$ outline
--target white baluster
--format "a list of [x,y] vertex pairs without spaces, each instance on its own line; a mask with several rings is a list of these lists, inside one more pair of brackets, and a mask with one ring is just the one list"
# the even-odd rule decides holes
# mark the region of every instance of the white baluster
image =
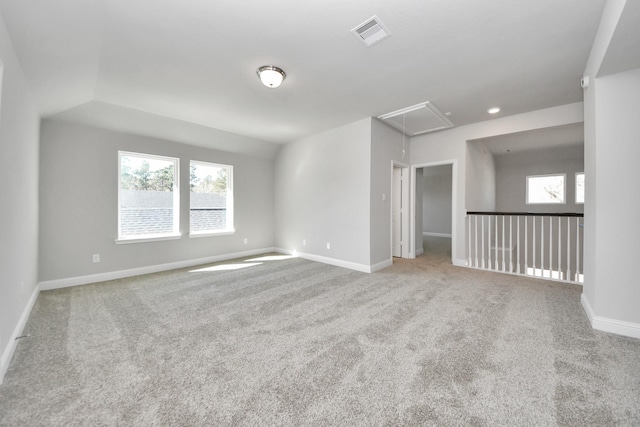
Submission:
[[494,218],[495,223],[495,227],[494,252],[494,270],[499,270],[498,257],[498,215],[495,215],[495,220]]
[[475,219],[475,264],[476,268],[479,267],[478,256],[478,215],[474,215]]
[[576,270],[576,274],[575,281],[579,283],[580,267],[580,217],[576,217]]
[[545,246],[544,237],[544,216],[541,216],[541,224],[540,228],[541,240],[540,244],[541,252],[540,256],[541,268],[541,277],[544,277],[544,244]]
[[[520,247],[521,249],[520,242],[520,216],[517,216],[517,269],[517,273],[521,273],[520,253]],[[526,242],[525,244],[525,266],[526,264]],[[526,226],[526,216],[524,217],[525,221],[525,228]],[[525,243],[526,241],[526,236],[525,238]]]
[[532,261],[533,275],[535,275],[536,263],[536,244],[537,240],[536,231],[536,216],[532,216],[532,240],[533,238],[532,247]]
[[509,262],[509,271],[513,273],[513,255],[512,232],[512,216],[509,216],[509,247],[510,251],[509,253],[510,257]]
[[485,266],[485,256],[484,251],[485,247],[484,242],[484,234],[485,236],[484,229],[484,225],[485,221],[484,220],[485,216],[483,215],[481,218],[481,237],[482,261],[482,267],[484,270]]
[[557,263],[558,269],[558,279],[562,281],[561,262],[561,233],[561,217],[558,217],[558,265]]
[[553,243],[552,238],[553,234],[552,227],[552,218],[553,217],[549,216],[549,278],[553,277],[552,276],[553,267],[552,263],[553,255],[552,253],[553,249]]
[[571,280],[570,271],[571,251],[570,228],[571,228],[570,217],[567,217],[567,263],[566,278],[567,280]]

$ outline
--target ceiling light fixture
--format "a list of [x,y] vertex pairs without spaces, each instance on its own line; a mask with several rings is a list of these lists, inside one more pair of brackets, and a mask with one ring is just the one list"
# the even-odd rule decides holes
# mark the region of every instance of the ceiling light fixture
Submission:
[[269,65],[258,68],[257,73],[261,81],[266,87],[271,88],[275,88],[279,87],[282,82],[286,77],[286,73],[280,68],[275,66]]
[[493,107],[491,108],[490,108],[486,111],[490,114],[495,114],[501,111],[499,107]]

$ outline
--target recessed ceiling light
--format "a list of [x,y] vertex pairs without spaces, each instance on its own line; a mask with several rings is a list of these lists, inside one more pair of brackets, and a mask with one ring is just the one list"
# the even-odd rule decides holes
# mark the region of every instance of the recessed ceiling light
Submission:
[[499,112],[500,112],[500,108],[498,107],[492,107],[487,110],[487,112],[491,114],[495,114]]

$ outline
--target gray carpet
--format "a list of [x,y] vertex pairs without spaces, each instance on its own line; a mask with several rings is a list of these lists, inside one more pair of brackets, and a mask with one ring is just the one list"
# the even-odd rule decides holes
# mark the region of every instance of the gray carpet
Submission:
[[579,302],[581,287],[451,266],[445,245],[435,243],[417,260],[396,260],[393,266],[375,274],[365,274],[295,258],[251,261],[237,260],[223,264],[257,264],[243,269],[198,271],[187,269],[41,293],[18,347],[0,392],[0,426],[68,425],[428,425],[447,426],[640,425],[640,341],[592,331]]

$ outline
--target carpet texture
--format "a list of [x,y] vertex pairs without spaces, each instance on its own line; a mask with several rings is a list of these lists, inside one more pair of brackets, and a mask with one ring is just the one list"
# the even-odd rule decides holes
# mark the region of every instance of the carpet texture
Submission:
[[417,260],[396,260],[393,266],[372,275],[295,258],[272,255],[40,293],[25,330],[0,391],[0,426],[75,425],[344,425],[531,426],[640,425],[640,341],[593,331],[579,302],[581,287],[572,285],[450,266],[446,245],[434,240]]

